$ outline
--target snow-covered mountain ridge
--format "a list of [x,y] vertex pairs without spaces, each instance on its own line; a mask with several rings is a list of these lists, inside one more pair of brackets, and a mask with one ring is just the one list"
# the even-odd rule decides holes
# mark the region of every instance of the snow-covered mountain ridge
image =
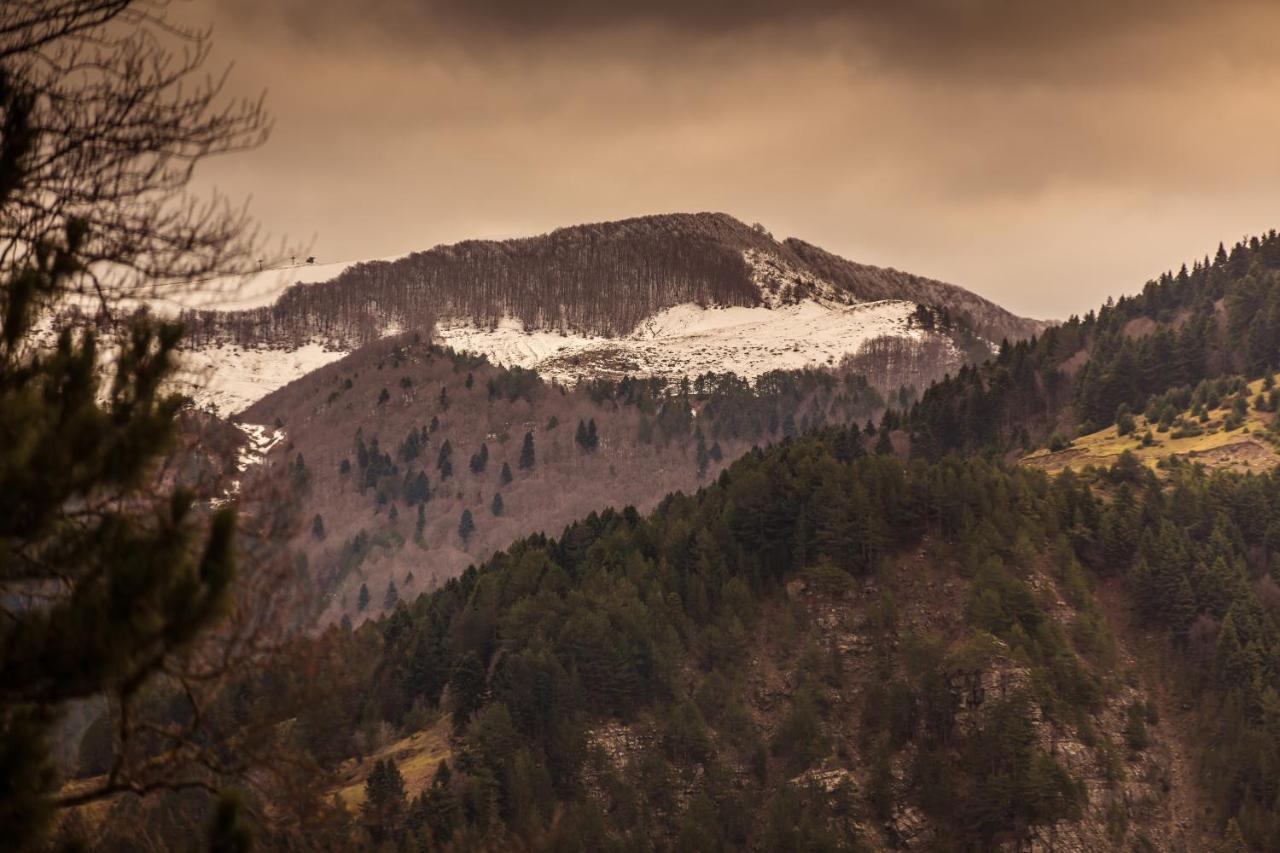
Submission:
[[1019,318],[961,288],[895,271],[854,264],[805,244],[775,241],[766,231],[721,214],[676,214],[558,230],[542,237],[500,242],[471,241],[389,260],[272,272],[268,280],[248,284],[250,306],[232,311],[204,309],[186,312],[193,396],[202,404],[215,404],[223,414],[233,414],[278,387],[369,342],[402,331],[424,331],[446,346],[487,356],[492,362],[537,370],[547,378],[571,384],[584,378],[644,375],[674,380],[710,372],[733,372],[750,379],[772,370],[835,364],[872,346],[878,383],[909,382],[986,352],[985,341],[1034,333],[1038,323]]

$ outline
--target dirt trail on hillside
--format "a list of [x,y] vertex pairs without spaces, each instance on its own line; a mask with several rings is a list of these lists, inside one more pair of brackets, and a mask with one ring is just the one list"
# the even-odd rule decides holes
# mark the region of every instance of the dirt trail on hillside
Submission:
[[1178,667],[1168,666],[1172,650],[1165,632],[1148,630],[1136,623],[1128,596],[1118,581],[1099,581],[1094,592],[1116,638],[1118,659],[1122,669],[1132,669],[1139,674],[1141,686],[1157,704],[1160,722],[1153,729],[1168,748],[1171,761],[1169,769],[1170,790],[1167,805],[1171,819],[1178,828],[1179,849],[1194,853],[1216,849],[1215,835],[1205,819],[1206,802],[1197,782],[1192,745],[1207,734],[1196,724],[1192,692],[1181,676]]

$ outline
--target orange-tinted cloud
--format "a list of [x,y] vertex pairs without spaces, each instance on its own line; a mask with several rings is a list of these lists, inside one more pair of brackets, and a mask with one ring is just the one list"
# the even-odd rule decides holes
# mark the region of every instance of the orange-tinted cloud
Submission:
[[1083,310],[1217,243],[1280,224],[1280,165],[1272,150],[1280,132],[1280,58],[1271,43],[1280,26],[1280,7],[1253,2],[940,0],[775,3],[668,0],[629,5],[566,0],[537,4],[506,0],[384,0],[380,2],[200,0],[190,12],[214,19],[220,60],[236,59],[234,84],[249,92],[264,86],[277,118],[276,135],[264,149],[213,164],[200,177],[235,194],[253,193],[254,209],[269,229],[307,240],[323,259],[380,256],[467,237],[539,231],[576,222],[671,210],[723,210],[856,258],[958,282],[1025,313],[1057,316]]

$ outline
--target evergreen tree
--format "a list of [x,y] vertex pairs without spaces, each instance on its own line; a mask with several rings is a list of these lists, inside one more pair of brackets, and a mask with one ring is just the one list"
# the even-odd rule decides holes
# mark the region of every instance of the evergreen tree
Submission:
[[325,528],[321,514],[316,514],[313,519],[311,530],[312,535],[318,540],[323,540],[325,537]]
[[[439,395],[439,404],[441,412],[447,412],[449,405],[449,399],[446,385],[442,386]],[[433,416],[433,424],[438,424],[438,421]],[[433,426],[433,433],[435,430]]]
[[500,492],[496,492],[491,505],[491,512],[495,517],[503,515],[504,507],[502,496]]
[[[252,248],[241,221],[193,206],[186,193],[189,174],[210,154],[257,144],[266,126],[260,106],[226,104],[216,83],[201,83],[209,42],[201,30],[179,30],[160,7],[120,4],[0,4],[0,231],[0,532],[0,597],[5,603],[0,638],[0,834],[7,849],[43,849],[52,819],[59,809],[100,803],[147,781],[161,785],[195,771],[180,743],[171,754],[139,745],[149,725],[169,725],[148,716],[158,683],[185,667],[183,652],[211,638],[208,630],[229,608],[235,565],[235,514],[230,505],[205,512],[189,491],[154,479],[157,460],[174,446],[182,400],[168,390],[178,363],[182,327],[130,312],[126,301],[223,273],[246,271]],[[123,708],[110,774],[68,791],[50,761],[51,730],[69,704]],[[35,323],[83,296],[80,313],[71,316],[47,348],[30,345]],[[240,834],[233,821],[219,821],[227,844]],[[119,345],[100,341],[95,327],[117,331]]]
[[448,479],[452,473],[452,467],[451,456],[452,448],[450,442],[446,439],[441,446],[438,453],[437,466],[442,480]]
[[504,485],[510,484],[514,479],[508,462],[504,461],[501,469],[500,478],[500,482]]
[[294,489],[300,492],[304,492],[308,489],[310,482],[310,473],[306,465],[303,455],[299,452],[296,456],[290,470]]
[[371,597],[366,583],[362,583],[358,594],[357,607],[359,612],[364,612],[368,605]]
[[468,543],[470,536],[475,532],[475,526],[472,514],[469,509],[464,509],[461,516],[458,529],[458,533],[463,542],[464,546]]
[[393,759],[377,759],[365,785],[365,798],[360,811],[361,823],[377,843],[399,838],[402,834],[406,801],[405,786],[403,777]]
[[383,387],[380,392],[377,401],[377,405],[381,406],[384,405],[390,401],[390,394],[388,388]]
[[407,505],[412,506],[416,504],[420,506],[426,503],[430,498],[430,487],[428,479],[424,471],[419,471],[414,475],[410,476],[406,471],[406,482],[403,488],[403,496]]
[[387,589],[385,593],[383,605],[384,609],[390,610],[394,608],[399,599],[399,594],[393,579],[389,581]]
[[1118,436],[1123,437],[1132,434],[1136,427],[1135,420],[1128,403],[1122,403],[1118,408],[1115,415],[1115,420]]
[[469,465],[470,469],[473,474],[478,474],[483,473],[487,466],[488,456],[487,444],[482,443],[478,452],[472,456]]
[[417,519],[415,529],[415,539],[421,541],[423,537],[425,526],[425,505],[420,502],[418,506]]
[[877,455],[891,455],[894,451],[890,432],[885,421],[882,421],[881,427],[879,431],[876,445],[874,450]]
[[535,458],[534,439],[532,431],[528,431],[525,436],[523,442],[518,462],[518,467],[523,470],[531,470],[535,464]]

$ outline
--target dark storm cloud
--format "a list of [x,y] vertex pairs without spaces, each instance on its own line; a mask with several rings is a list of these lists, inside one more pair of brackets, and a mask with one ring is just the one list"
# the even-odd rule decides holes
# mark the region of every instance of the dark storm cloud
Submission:
[[797,0],[787,3],[654,0],[647,2],[472,0],[195,0],[186,8],[213,21],[220,60],[235,60],[234,83],[250,94],[266,88],[277,131],[264,149],[213,164],[200,178],[236,196],[253,195],[255,211],[270,231],[308,240],[323,260],[382,256],[468,237],[536,233],[564,224],[675,210],[722,210],[855,258],[956,281],[1027,314],[1062,316],[1139,287],[1147,277],[1244,233],[1280,226],[1280,162],[1273,154],[1280,127],[1279,3],[1271,2],[955,0]]
[[[1049,2],[1026,0],[798,0],[780,3],[763,0],[654,0],[618,3],[595,0],[377,0],[363,4],[342,0],[283,0],[267,3],[250,0],[219,0],[241,20],[280,29],[299,39],[325,46],[352,45],[367,38],[399,50],[421,50],[463,45],[525,49],[550,42],[647,36],[680,45],[751,35],[803,36],[811,50],[842,46],[857,60],[927,72],[1054,73],[1092,75],[1100,58],[1109,65],[1124,64],[1134,56],[1100,56],[1096,47],[1139,41],[1255,4],[1252,0],[1088,0]],[[1200,57],[1232,46],[1208,39],[1196,46]],[[1197,62],[1197,55],[1164,57],[1165,62]],[[791,42],[792,49],[805,49],[805,41]],[[1081,65],[1082,53],[1093,59]]]

